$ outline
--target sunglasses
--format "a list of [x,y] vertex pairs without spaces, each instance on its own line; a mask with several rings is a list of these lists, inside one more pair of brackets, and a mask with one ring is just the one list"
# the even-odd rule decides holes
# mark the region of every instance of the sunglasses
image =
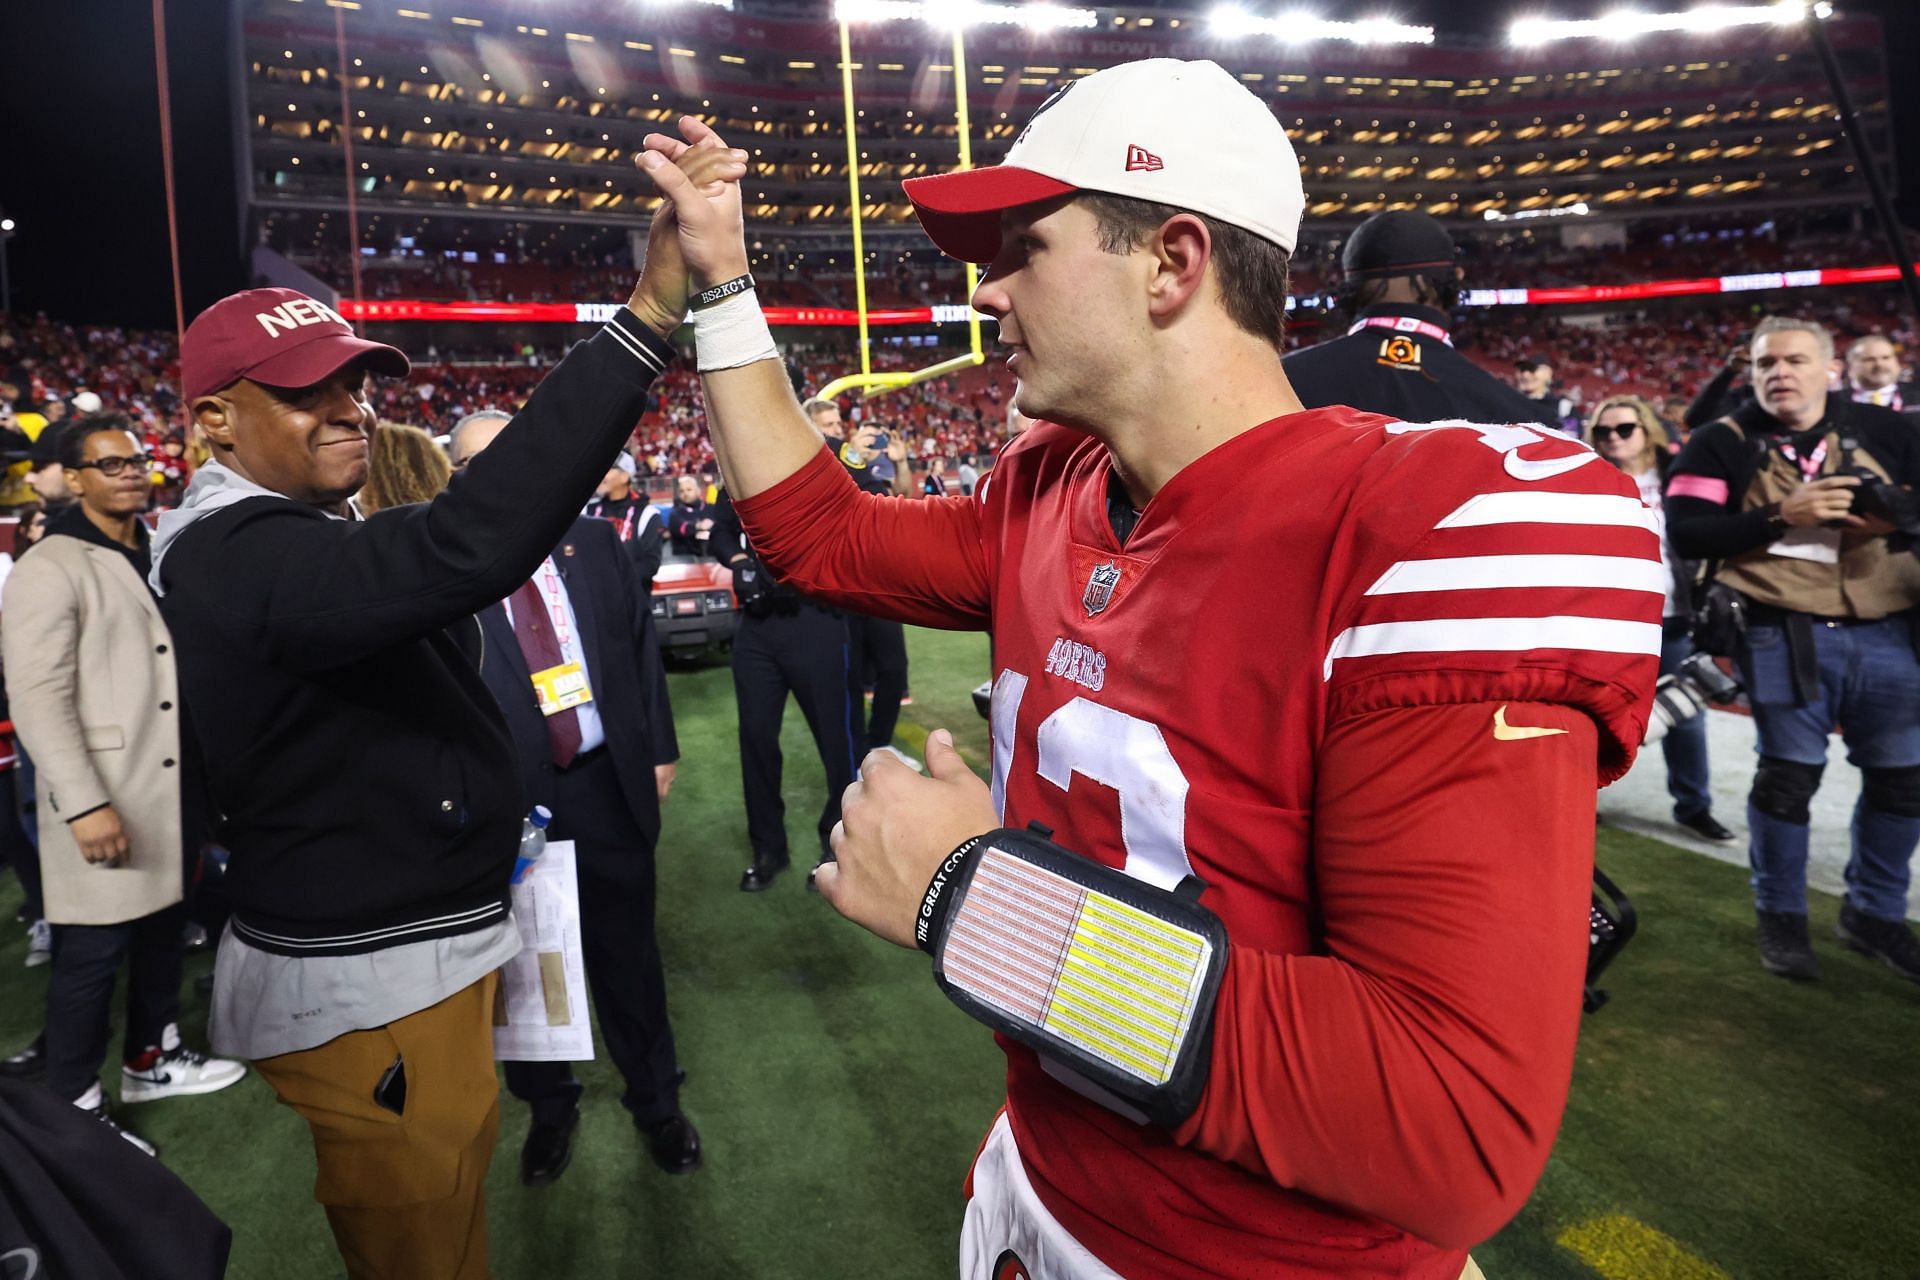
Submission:
[[103,476],[110,478],[118,477],[130,467],[144,470],[152,461],[151,455],[137,454],[130,456],[109,456],[93,461],[80,463],[75,469],[98,469]]
[[1627,440],[1639,432],[1641,426],[1637,423],[1628,423],[1617,427],[1605,426],[1597,426],[1592,429],[1592,435],[1595,443],[1617,437],[1622,440]]

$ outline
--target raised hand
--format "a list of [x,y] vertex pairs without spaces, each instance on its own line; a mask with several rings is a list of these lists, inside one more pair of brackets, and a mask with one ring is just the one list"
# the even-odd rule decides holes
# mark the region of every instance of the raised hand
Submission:
[[[704,288],[747,273],[748,263],[739,178],[745,175],[745,151],[728,151],[723,140],[709,126],[689,115],[678,121],[683,141],[661,134],[649,134],[636,163],[650,176],[672,206],[678,236],[679,260],[684,263],[694,288]],[[704,152],[719,152],[740,157],[739,169],[694,170],[688,166]]]
[[[729,191],[737,214],[739,206],[738,181],[746,172],[747,152],[726,148],[716,135],[701,125],[706,137],[698,145],[678,144],[671,157],[651,148],[637,157],[637,162],[667,197],[655,212],[649,230],[647,261],[628,305],[641,320],[665,338],[683,322],[692,286],[677,217],[678,206],[663,174],[700,200],[724,199]],[[683,132],[688,124],[700,125],[689,117],[682,121]],[[663,135],[649,135],[649,148],[655,139]]]

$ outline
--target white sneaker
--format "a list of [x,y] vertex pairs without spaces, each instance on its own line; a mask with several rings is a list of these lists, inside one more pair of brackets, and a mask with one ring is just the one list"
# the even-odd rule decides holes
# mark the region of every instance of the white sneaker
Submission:
[[158,1150],[155,1144],[123,1127],[109,1115],[103,1091],[96,1080],[85,1096],[73,1102],[76,1107],[91,1115],[108,1130],[128,1143],[147,1156],[157,1158]]
[[25,967],[31,968],[43,966],[49,963],[51,958],[51,924],[44,918],[31,923],[28,932],[28,948],[25,958]]
[[878,751],[890,755],[916,772],[922,769],[922,763],[910,755],[893,746],[889,745],[874,749]]
[[175,1047],[156,1051],[150,1063],[142,1069],[123,1064],[121,1101],[127,1105],[169,1097],[200,1095],[219,1091],[239,1082],[248,1073],[245,1064],[238,1061],[211,1057],[180,1045],[170,1027],[169,1038],[175,1040]]

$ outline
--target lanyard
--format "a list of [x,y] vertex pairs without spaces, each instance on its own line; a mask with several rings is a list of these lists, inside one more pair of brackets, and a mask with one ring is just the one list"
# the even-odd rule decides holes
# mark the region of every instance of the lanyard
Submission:
[[1804,459],[1800,458],[1790,443],[1782,441],[1779,447],[1783,456],[1797,465],[1806,480],[1811,481],[1819,475],[1827,455],[1827,441],[1823,438],[1817,447]]
[[1382,328],[1404,333],[1412,333],[1438,341],[1450,347],[1453,345],[1450,333],[1440,326],[1411,317],[1374,316],[1361,319],[1348,329],[1349,336],[1367,328]]

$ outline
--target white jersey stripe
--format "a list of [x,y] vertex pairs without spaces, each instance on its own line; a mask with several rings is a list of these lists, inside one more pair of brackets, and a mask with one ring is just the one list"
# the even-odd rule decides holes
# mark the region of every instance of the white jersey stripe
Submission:
[[1548,617],[1439,619],[1361,625],[1344,630],[1329,649],[1323,667],[1323,679],[1330,679],[1334,663],[1340,659],[1408,653],[1451,652],[1517,652],[1535,649],[1562,649],[1656,656],[1660,650],[1662,625],[1607,618],[1561,615]]
[[1543,491],[1514,491],[1477,495],[1437,523],[1436,529],[1531,523],[1639,527],[1655,533],[1654,513],[1635,497]]
[[1655,560],[1618,556],[1573,554],[1521,554],[1517,555],[1473,556],[1403,561],[1391,566],[1365,593],[1372,596],[1444,591],[1504,588],[1606,588],[1665,594],[1662,565]]

